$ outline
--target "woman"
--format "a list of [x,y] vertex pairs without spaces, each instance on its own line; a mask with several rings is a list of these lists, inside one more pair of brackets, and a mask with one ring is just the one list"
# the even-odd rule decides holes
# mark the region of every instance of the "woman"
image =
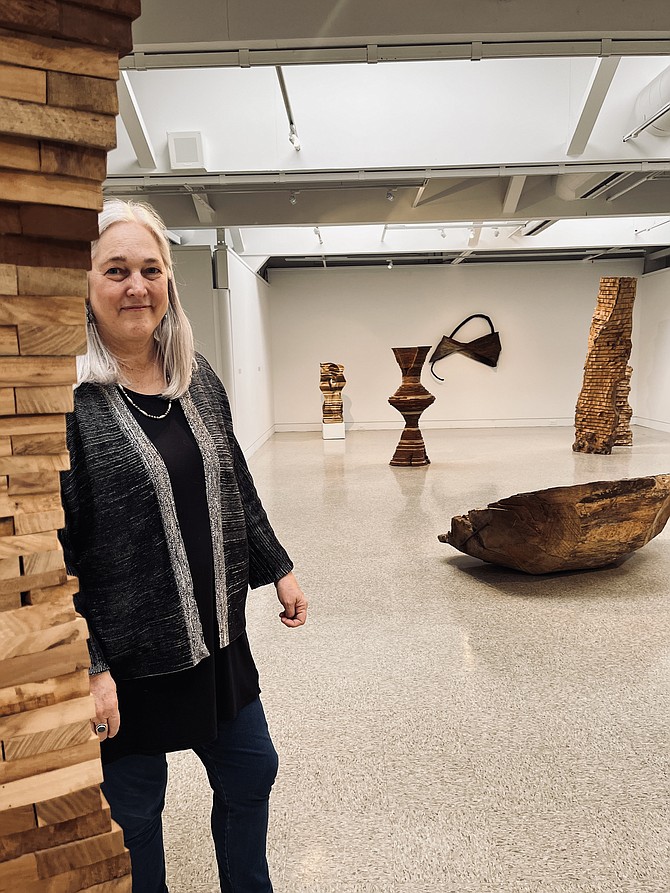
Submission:
[[61,476],[66,523],[61,538],[69,570],[80,578],[76,607],[89,622],[92,690],[96,709],[94,728],[101,740],[105,795],[131,854],[134,893],[166,893],[161,819],[167,778],[166,752],[191,748],[204,763],[213,792],[212,827],[222,892],[265,893],[272,890],[265,852],[269,794],[278,766],[259,697],[258,677],[245,632],[246,589],[274,582],[282,606],[281,621],[290,628],[305,623],[307,602],[292,572],[292,562],[274,535],[233,432],[229,405],[224,388],[204,358],[194,353],[192,331],[178,300],[165,228],[151,207],[113,199],[105,203],[99,222],[100,238],[93,246],[87,308],[88,353],[80,359],[73,411],[66,425],[72,468]]

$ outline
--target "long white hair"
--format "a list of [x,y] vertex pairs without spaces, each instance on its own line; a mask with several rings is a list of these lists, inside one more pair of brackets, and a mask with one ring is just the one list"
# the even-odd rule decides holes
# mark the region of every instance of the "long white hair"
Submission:
[[[167,276],[168,310],[154,333],[158,353],[167,385],[162,393],[164,397],[178,398],[187,391],[195,364],[194,340],[191,325],[182,308],[175,283],[169,242],[165,225],[155,210],[149,204],[118,199],[111,199],[104,202],[98,223],[100,237],[109,227],[122,222],[134,222],[146,227],[156,240]],[[97,325],[89,302],[87,302],[87,353],[77,358],[77,385],[87,382],[102,384],[126,383],[117,359],[108,349],[100,337]],[[98,249],[99,239],[92,243],[91,252],[94,260]]]

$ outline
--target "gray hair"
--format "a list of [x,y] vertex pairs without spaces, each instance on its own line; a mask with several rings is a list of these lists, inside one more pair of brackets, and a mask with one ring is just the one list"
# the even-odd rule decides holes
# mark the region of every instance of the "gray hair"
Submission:
[[[189,387],[192,372],[196,365],[193,332],[179,299],[175,282],[170,247],[165,225],[155,210],[146,203],[111,199],[104,202],[98,223],[100,236],[115,223],[133,222],[144,226],[156,239],[168,279],[168,311],[154,332],[158,352],[167,384],[162,396],[176,398],[183,395]],[[102,342],[89,302],[87,305],[87,353],[77,358],[78,385],[87,382],[104,385],[124,382],[124,378],[116,358]],[[91,255],[95,258],[99,242],[99,238],[91,244]]]

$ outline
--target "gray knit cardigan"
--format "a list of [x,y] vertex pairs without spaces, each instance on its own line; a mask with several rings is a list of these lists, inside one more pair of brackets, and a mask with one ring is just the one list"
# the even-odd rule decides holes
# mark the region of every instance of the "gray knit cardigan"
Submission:
[[[109,669],[116,678],[139,678],[169,673],[195,666],[208,655],[198,614],[189,567],[175,509],[168,473],[161,457],[133,417],[117,387],[82,384],[75,391],[74,412],[67,416],[67,438],[72,467],[60,476],[66,525],[60,534],[68,571],[78,577],[80,589],[74,604],[88,622],[90,635],[91,674]],[[188,392],[179,400],[203,457],[213,547],[216,608],[221,648],[237,638],[245,629],[245,603],[248,589],[277,581],[294,567],[274,533],[255,489],[248,467],[233,432],[230,409],[225,389],[205,359],[199,356]]]

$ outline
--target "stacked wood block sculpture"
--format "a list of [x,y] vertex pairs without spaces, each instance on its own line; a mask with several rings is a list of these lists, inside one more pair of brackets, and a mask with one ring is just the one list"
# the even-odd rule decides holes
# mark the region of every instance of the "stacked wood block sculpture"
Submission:
[[114,146],[118,55],[131,49],[131,22],[140,12],[140,0],[3,0],[0,8],[0,507],[0,893],[71,893],[88,890],[98,893],[130,893],[129,857],[99,789],[102,777],[98,741],[90,725],[95,710],[88,688],[87,626],[71,606],[78,581],[67,575],[56,532],[63,524],[58,472],[68,466],[64,413],[71,410],[76,355],[85,351],[86,270],[90,267],[90,241],[96,237],[107,151]]
[[632,369],[628,364],[631,350],[632,317],[636,288],[636,278],[601,278],[598,300],[591,327],[582,388],[577,404],[575,421],[576,435],[572,450],[587,453],[610,454],[614,445],[628,445],[632,443],[630,424],[632,412],[628,402]]
[[670,474],[613,481],[602,481],[517,494],[490,504],[485,509],[471,510],[465,515],[452,518],[449,532],[437,538],[465,553],[483,560],[533,574],[601,567],[619,559],[642,547],[662,531],[670,516]]
[[336,363],[320,363],[320,389],[323,396],[322,419],[322,435],[324,440],[336,440],[345,438],[345,426],[343,412],[342,390],[346,384],[346,380],[344,376],[344,366]]
[[393,466],[423,466],[431,463],[427,455],[422,434],[419,428],[419,418],[426,408],[434,402],[435,398],[421,383],[421,374],[430,346],[404,348],[392,348],[395,357],[401,369],[402,379],[400,387],[387,401],[403,415],[405,426],[394,454],[389,464]]

